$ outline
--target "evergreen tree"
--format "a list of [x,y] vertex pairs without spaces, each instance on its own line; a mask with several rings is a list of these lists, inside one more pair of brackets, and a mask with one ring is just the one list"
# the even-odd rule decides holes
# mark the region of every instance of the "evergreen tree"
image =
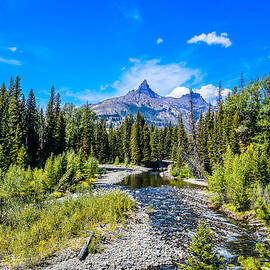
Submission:
[[23,142],[23,138],[22,121],[22,114],[21,99],[20,101],[21,96],[20,79],[17,75],[16,80],[14,86],[10,87],[10,99],[8,111],[8,147],[9,155],[7,156],[8,160],[14,163],[16,162],[17,158],[18,151],[20,148]]
[[0,170],[1,170],[5,171],[8,167],[7,159],[6,158],[5,152],[1,144],[0,145]]
[[161,128],[159,131],[158,129],[159,137],[158,144],[157,148],[158,156],[159,159],[163,159],[164,155],[163,153],[164,145],[164,136],[163,131]]
[[44,138],[44,148],[45,156],[47,157],[52,153],[54,153],[55,149],[55,129],[56,125],[55,116],[54,111],[55,113],[55,89],[52,85],[50,99],[48,105],[47,104],[46,117],[45,131]]
[[144,136],[143,144],[144,142],[143,151],[143,158],[142,162],[146,165],[149,164],[151,158],[151,154],[150,139],[150,132],[147,123],[145,122],[143,130],[143,138]]
[[217,98],[217,108],[219,109],[220,106],[222,102],[222,92],[221,94],[222,90],[221,81],[219,81],[219,84]]
[[33,167],[36,163],[38,158],[39,148],[39,139],[38,128],[39,124],[38,120],[38,111],[36,105],[35,97],[34,94],[33,89],[31,89],[28,98],[26,108],[25,122],[26,132],[26,147],[31,167],[32,165]]
[[151,157],[154,159],[158,159],[158,149],[159,137],[158,128],[157,130],[156,126],[151,134],[151,138],[150,142],[151,148]]
[[7,132],[7,128],[6,124],[8,115],[8,95],[6,87],[4,83],[3,83],[1,88],[0,91],[0,143],[4,143]]
[[115,139],[114,132],[112,124],[112,122],[110,122],[110,124],[108,134],[108,139],[110,152],[109,161],[113,162],[114,161],[116,156],[115,155]]
[[188,139],[183,122],[182,116],[179,112],[178,121],[178,129],[177,127],[178,135],[178,148],[181,152],[183,150],[188,151]]
[[205,222],[202,222],[192,238],[192,241],[188,251],[190,255],[186,258],[186,264],[180,264],[178,269],[191,270],[216,270],[225,268],[224,259],[218,257],[214,249],[214,233],[206,226]]
[[133,116],[132,114],[128,117],[127,115],[125,118],[123,125],[123,145],[124,157],[126,158],[130,158],[130,142],[131,130],[133,122]]
[[229,144],[234,154],[235,152],[235,154],[239,153],[239,140],[237,132],[237,130],[239,123],[239,115],[236,111],[233,117],[232,125],[229,137],[230,139]]
[[170,121],[169,126],[166,133],[165,142],[164,146],[165,158],[168,159],[171,157],[172,151],[172,147],[173,141],[172,139],[173,135],[173,131],[172,124]]
[[140,164],[142,158],[142,154],[140,146],[140,127],[139,120],[138,122],[136,118],[136,120],[132,127],[131,134],[131,159],[134,164]]
[[56,122],[55,140],[55,153],[57,154],[61,154],[65,149],[65,120],[63,116],[63,112],[61,110],[58,115],[57,124]]
[[207,164],[205,164],[205,160],[207,163],[206,155],[207,157],[207,141],[205,135],[206,132],[204,124],[203,115],[202,110],[201,110],[199,119],[197,125],[197,139],[198,151],[201,163],[204,171],[208,170],[207,169]]
[[39,157],[43,156],[44,146],[44,142],[45,126],[45,120],[44,115],[42,107],[38,113],[38,130],[39,146],[40,146],[39,151]]
[[24,168],[26,168],[28,163],[28,156],[25,148],[24,145],[22,145],[18,152],[17,157],[17,159],[16,164],[21,167]]

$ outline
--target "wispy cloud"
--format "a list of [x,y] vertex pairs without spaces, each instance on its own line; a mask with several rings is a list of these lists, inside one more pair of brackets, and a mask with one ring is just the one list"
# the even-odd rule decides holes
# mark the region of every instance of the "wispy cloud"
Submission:
[[119,6],[119,8],[124,17],[125,17],[129,20],[131,20],[137,22],[142,22],[142,18],[141,14],[139,10],[136,6],[130,5],[130,2],[126,1],[124,5]]
[[161,38],[158,38],[156,42],[158,44],[160,44],[164,42],[165,41]]
[[14,65],[19,66],[23,64],[18,60],[12,59],[7,59],[0,57],[0,62],[12,65]]
[[9,47],[8,49],[13,52],[16,52],[17,51],[17,47],[13,46],[15,47]]
[[219,44],[224,47],[227,48],[231,46],[232,44],[231,40],[228,38],[228,34],[226,33],[222,33],[220,34],[222,35],[218,36],[215,31],[208,34],[203,33],[199,35],[196,35],[187,41],[187,43],[193,43],[204,42],[208,44],[209,45],[215,45]]
[[100,90],[105,90],[110,86],[107,84],[103,85],[100,85]]
[[[213,85],[214,84],[208,84],[203,86],[202,86],[199,88],[194,88],[193,91],[200,94],[207,102],[210,102],[215,103],[218,90],[218,87]],[[178,87],[174,89],[173,90],[170,94],[169,94],[166,96],[178,98],[190,92],[190,88],[184,87]],[[222,94],[223,98],[226,97],[231,90],[227,88],[226,88],[222,90]]]
[[139,63],[141,61],[139,59],[133,58],[129,58],[129,61],[133,63]]
[[142,21],[142,18],[138,9],[134,9],[129,15],[130,17],[139,22]]
[[117,90],[116,95],[124,94],[133,89],[136,89],[144,79],[147,79],[151,88],[155,91],[162,95],[165,95],[169,93],[175,88],[185,83],[191,84],[200,82],[202,77],[201,73],[198,69],[194,69],[186,67],[183,63],[174,63],[162,64],[159,59],[153,59],[145,61],[133,58],[129,59],[132,64],[132,66],[124,71],[117,84],[110,86]]
[[63,104],[66,102],[73,102],[79,105],[83,105],[87,102],[91,103],[95,103],[97,102],[105,99],[111,97],[111,93],[110,92],[102,91],[94,89],[86,89],[74,91],[70,88],[64,87],[59,89],[55,91],[60,93],[62,98]]

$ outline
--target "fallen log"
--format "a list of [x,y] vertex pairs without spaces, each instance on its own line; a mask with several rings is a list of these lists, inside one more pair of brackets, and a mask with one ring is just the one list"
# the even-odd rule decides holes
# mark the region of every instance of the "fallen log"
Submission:
[[86,240],[78,256],[79,260],[81,260],[81,261],[85,259],[87,257],[88,253],[88,248],[90,244],[93,237],[94,237],[94,233],[92,231]]

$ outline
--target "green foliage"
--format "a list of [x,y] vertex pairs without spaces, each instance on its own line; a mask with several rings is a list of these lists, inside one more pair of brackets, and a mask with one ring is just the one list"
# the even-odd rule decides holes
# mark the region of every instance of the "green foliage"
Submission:
[[[209,174],[207,183],[208,183],[209,190],[213,192],[215,197],[214,198],[214,203],[216,204],[220,204],[225,203],[227,196],[226,192],[225,179],[225,172],[224,167],[218,164],[215,164],[213,168],[213,171],[212,175],[210,175]],[[213,193],[212,196],[213,198]]]
[[118,155],[115,159],[114,164],[115,165],[119,165],[119,159]]
[[175,177],[177,177],[181,179],[187,178],[191,178],[194,177],[191,171],[187,165],[184,165],[180,167],[176,166],[174,166],[171,171],[171,175]]
[[106,193],[102,193],[80,196],[75,199],[67,198],[62,201],[56,200],[51,200],[50,202],[38,205],[34,204],[25,205],[7,213],[4,221],[0,226],[0,256],[3,261],[8,261],[15,264],[20,262],[24,262],[28,264],[40,262],[40,260],[53,253],[60,247],[70,244],[70,239],[81,237],[86,237],[89,230],[96,231],[100,224],[108,224],[113,229],[117,222],[122,222],[124,219],[124,214],[134,206],[134,202],[128,195],[117,190]]
[[136,121],[133,125],[131,131],[131,158],[133,163],[136,164],[140,164],[140,163],[142,159],[141,140],[140,141],[141,133],[140,135],[141,131],[140,121],[138,117],[139,115],[140,117],[139,111],[138,114]]
[[29,162],[31,166],[35,166],[38,159],[38,152],[40,147],[39,144],[39,136],[38,131],[39,127],[38,116],[38,111],[36,105],[35,97],[33,89],[31,89],[27,100],[25,116],[26,142],[26,147],[29,158]]
[[17,165],[23,168],[27,167],[28,161],[28,156],[26,151],[24,145],[22,145],[18,153],[17,158]]
[[208,185],[210,190],[216,195],[215,197],[216,203],[231,203],[239,210],[249,210],[252,206],[252,190],[254,190],[254,187],[260,183],[265,186],[267,180],[261,175],[265,175],[265,166],[259,167],[257,162],[261,162],[260,158],[254,149],[252,144],[247,149],[247,151],[238,155],[234,155],[230,147],[228,148],[226,153],[223,155],[224,167],[218,164],[214,165],[213,172],[212,176],[208,176]]
[[129,165],[130,162],[128,157],[126,157],[124,161],[125,166]]
[[95,177],[98,173],[99,175],[100,171],[98,165],[98,160],[95,158],[90,158],[92,157],[88,158],[86,162],[85,163],[85,169],[84,169],[86,174],[88,178],[93,177]]
[[192,238],[192,241],[188,250],[189,255],[186,260],[184,264],[180,264],[178,269],[191,270],[216,270],[225,268],[224,259],[218,257],[214,250],[214,235],[212,231],[206,226],[205,222],[202,222]]
[[144,157],[142,161],[143,164],[148,165],[150,161],[151,157],[151,153],[150,138],[150,132],[147,123],[145,123],[143,129],[143,157]]
[[[245,258],[242,256],[239,257],[238,260],[242,267],[246,270],[254,270],[269,269],[270,265],[270,253],[269,246],[270,242],[270,238],[268,235],[268,239],[267,243],[263,244],[261,243],[257,243],[256,248],[256,250],[259,254],[259,258],[251,257]],[[256,207],[257,217],[264,222],[267,227],[268,229],[270,225],[270,205],[266,204],[265,200],[261,197],[259,197],[256,203]]]

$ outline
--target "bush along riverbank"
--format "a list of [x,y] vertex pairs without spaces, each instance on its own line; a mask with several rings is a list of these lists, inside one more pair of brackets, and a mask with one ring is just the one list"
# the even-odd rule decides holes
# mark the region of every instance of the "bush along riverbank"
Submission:
[[[129,213],[135,205],[135,202],[127,193],[116,190],[107,192],[92,192],[85,194],[78,195],[76,198],[68,197],[62,200],[56,199],[39,203],[26,204],[16,208],[6,213],[0,227],[0,254],[2,265],[7,265],[11,268],[21,264],[26,266],[30,266],[40,262],[56,252],[60,249],[74,245],[74,249],[82,246],[84,238],[88,236],[90,230],[99,236],[99,229],[106,226],[106,230],[114,231],[118,223],[123,223]],[[92,250],[97,250],[93,246]]]
[[[270,170],[270,160],[267,156],[265,149],[257,145],[255,149],[251,143],[245,151],[239,154],[234,154],[229,146],[223,157],[223,165],[217,164],[213,165],[213,173],[207,179],[211,199],[213,206],[227,215],[235,219],[245,221],[252,225],[261,226],[265,226],[269,231],[270,219],[270,188],[269,184]],[[257,243],[257,250],[263,259],[259,260],[255,258],[238,258],[244,269],[265,269],[262,267],[269,267],[269,243],[265,244]]]
[[18,165],[11,165],[7,170],[0,173],[0,252],[1,268],[11,269],[18,266],[25,268],[40,262],[60,249],[74,245],[80,246],[90,231],[97,232],[101,226],[109,230],[114,230],[117,224],[124,222],[129,212],[133,209],[135,202],[128,194],[117,190],[106,192],[98,192],[92,185],[105,169],[98,166],[98,161],[94,158],[84,156],[81,150],[76,154],[73,150],[57,156],[51,155],[45,163],[44,169],[38,169],[24,168]]

